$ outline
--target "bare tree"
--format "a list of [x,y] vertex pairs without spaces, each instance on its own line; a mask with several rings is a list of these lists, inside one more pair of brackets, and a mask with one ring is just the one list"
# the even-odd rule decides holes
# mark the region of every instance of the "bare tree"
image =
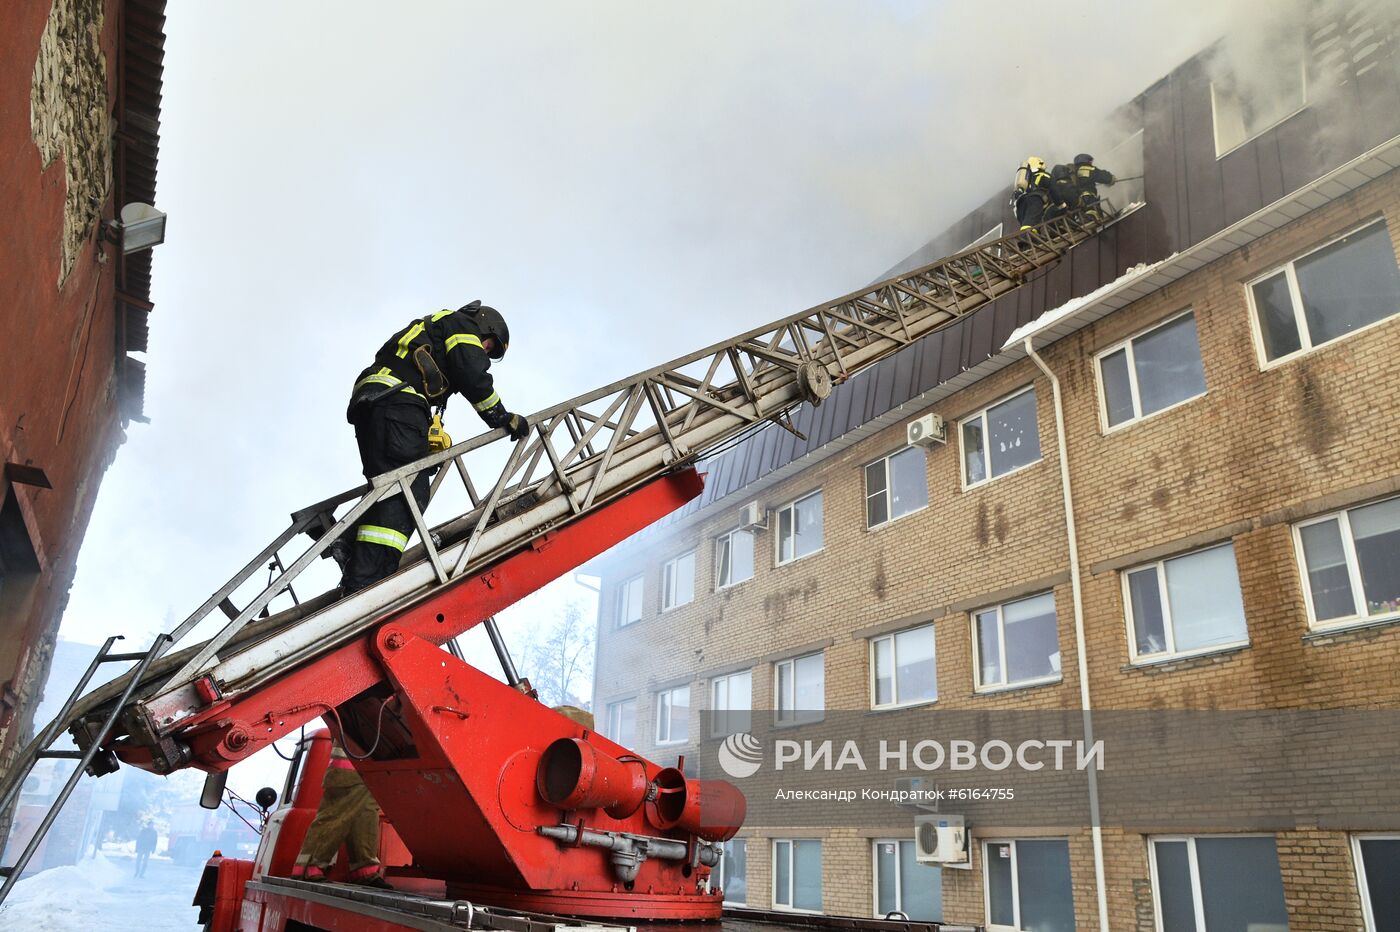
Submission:
[[594,628],[585,618],[581,605],[572,601],[550,624],[535,626],[525,632],[523,642],[514,651],[520,659],[520,670],[538,690],[541,701],[552,706],[567,704],[586,709],[591,705],[586,697],[591,688],[593,662]]

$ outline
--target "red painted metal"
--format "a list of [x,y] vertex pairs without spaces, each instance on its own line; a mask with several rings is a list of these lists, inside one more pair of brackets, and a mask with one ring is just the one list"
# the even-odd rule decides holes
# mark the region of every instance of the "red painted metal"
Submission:
[[[710,868],[657,858],[642,861],[634,883],[626,884],[615,874],[608,851],[597,847],[566,845],[537,833],[537,827],[584,823],[590,830],[672,838],[686,844],[691,836],[681,828],[658,829],[639,806],[619,818],[594,805],[565,811],[543,799],[536,786],[543,752],[562,738],[589,744],[594,759],[632,757],[648,784],[667,769],[641,758],[439,649],[390,623],[377,631],[374,647],[402,704],[400,712],[411,732],[415,753],[410,759],[359,761],[356,766],[425,874],[446,881],[449,896],[467,895],[487,904],[508,905],[527,895],[538,909],[598,916],[623,915],[650,918],[718,918],[721,903],[719,894],[702,892]],[[577,801],[612,805],[614,794],[602,794],[598,799]]]
[[[222,770],[318,716],[334,731],[353,718],[362,730],[366,705],[374,728],[385,728],[382,710],[394,697],[393,738],[369,758],[354,763],[412,858],[416,877],[441,881],[448,896],[466,896],[476,902],[574,915],[644,919],[718,919],[722,894],[704,891],[711,868],[698,862],[696,838],[731,838],[743,818],[743,796],[729,784],[688,780],[678,771],[645,760],[443,651],[439,645],[592,558],[698,495],[703,483],[692,468],[649,483],[616,501],[534,541],[480,573],[448,587],[369,632],[280,678],[243,694],[230,690],[171,736],[191,748],[197,768]],[[271,895],[259,889],[244,898],[240,921],[244,929],[280,930],[289,921],[361,930],[398,927],[346,918],[291,893]],[[600,846],[563,843],[537,830],[560,825],[619,835],[669,839],[695,860],[664,860],[654,848],[638,863]],[[288,871],[310,818],[296,817],[280,824],[267,865],[273,875]],[[545,750],[561,741],[576,752],[578,766],[551,785],[540,769]],[[299,782],[294,811],[306,812],[326,763],[321,741],[312,741],[316,756]],[[118,741],[112,747],[129,763],[150,763],[141,750]],[[380,747],[379,734],[358,734],[360,747]],[[545,800],[538,788],[542,779],[557,806]]]
[[[576,521],[544,535],[480,574],[461,580],[389,620],[413,636],[439,644],[467,630],[584,563],[696,497],[704,487],[701,477],[691,468],[651,482]],[[227,693],[222,701],[185,721],[174,737],[192,749],[192,766],[208,771],[224,770],[385,680],[383,670],[369,651],[371,632],[311,661],[283,677],[244,694]],[[149,749],[120,738],[108,745],[123,762],[156,772]]]

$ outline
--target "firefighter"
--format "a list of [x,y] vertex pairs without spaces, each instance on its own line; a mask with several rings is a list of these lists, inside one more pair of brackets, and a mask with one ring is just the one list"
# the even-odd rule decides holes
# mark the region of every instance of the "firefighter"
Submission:
[[[501,313],[477,300],[456,310],[443,310],[418,320],[394,334],[379,350],[372,364],[360,374],[354,386],[346,418],[354,427],[365,477],[370,478],[408,464],[452,444],[441,428],[440,414],[452,392],[465,396],[489,428],[504,428],[513,439],[524,439],[529,428],[525,417],[509,412],[494,389],[489,366],[503,358],[509,344],[509,331]],[[340,593],[346,596],[394,573],[415,525],[410,508],[399,491],[370,506],[357,528],[353,545],[333,551],[344,562]],[[430,474],[423,470],[410,485],[420,510],[427,506]]]
[[1018,223],[1023,231],[1039,224],[1047,218],[1047,210],[1055,203],[1050,184],[1050,175],[1043,160],[1033,155],[1021,164],[1016,173],[1013,196],[1013,205]]
[[1112,186],[1115,181],[1113,174],[1094,165],[1092,155],[1081,153],[1074,158],[1073,181],[1074,200],[1070,202],[1072,207],[1080,209],[1095,220],[1100,218],[1099,206],[1100,200],[1097,185],[1102,184]]
[[1056,164],[1051,171],[1049,182],[1052,204],[1047,213],[1047,219],[1062,215],[1072,209],[1077,202],[1078,196],[1074,178],[1074,169],[1072,165],[1064,164]]
[[322,782],[323,794],[315,816],[309,827],[293,869],[293,877],[317,882],[326,880],[329,867],[343,845],[348,849],[349,882],[381,888],[391,887],[381,874],[379,861],[380,817],[378,806],[338,740],[332,746],[331,757]]

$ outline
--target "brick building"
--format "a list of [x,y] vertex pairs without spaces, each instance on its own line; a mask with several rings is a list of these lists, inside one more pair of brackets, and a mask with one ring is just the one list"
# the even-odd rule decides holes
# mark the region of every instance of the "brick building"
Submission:
[[[1142,160],[1141,206],[1044,275],[844,384],[825,405],[795,415],[805,439],[770,427],[708,462],[703,498],[590,566],[602,578],[594,704],[601,731],[655,759],[698,757],[704,710],[766,710],[779,723],[805,709],[881,716],[1043,710],[1400,710],[1400,366],[1400,115],[1400,33],[1379,4],[1360,4],[1302,33],[1293,85],[1273,80],[1270,98],[1255,97],[1220,45],[1192,58],[1121,109],[1113,169]],[[751,819],[726,854],[727,898],[750,906],[867,915],[891,911],[998,929],[1138,929],[1400,929],[1400,816],[1359,818],[1294,811],[1221,831],[1143,819],[1128,825],[970,823],[969,870],[916,864],[911,815],[875,824],[766,825]],[[1000,192],[901,265],[911,269],[1012,224]],[[946,445],[909,446],[906,424],[931,411],[947,422]]]
[[31,719],[44,683],[81,543],[102,477],[132,420],[143,420],[144,362],[129,354],[146,351],[152,252],[126,254],[107,226],[128,203],[154,203],[163,42],[164,0],[55,0],[51,3],[7,3],[0,12],[0,160],[5,166],[0,194],[7,220],[0,232],[0,339],[6,370],[0,394],[0,705],[0,774],[32,732]]

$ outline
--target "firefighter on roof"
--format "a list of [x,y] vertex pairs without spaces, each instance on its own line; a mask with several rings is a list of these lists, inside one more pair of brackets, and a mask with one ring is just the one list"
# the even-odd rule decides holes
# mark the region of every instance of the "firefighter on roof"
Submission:
[[[490,364],[503,358],[509,343],[509,331],[501,313],[477,300],[456,310],[443,310],[416,321],[391,336],[355,382],[346,418],[354,426],[365,477],[370,478],[411,463],[452,444],[432,406],[440,412],[452,392],[463,394],[490,428],[504,428],[516,441],[525,438],[529,428],[525,417],[508,412],[493,386]],[[409,505],[398,492],[372,505],[356,529],[354,541],[344,558],[341,593],[346,596],[394,573],[415,525]],[[421,510],[427,505],[430,476],[426,470],[417,475],[410,487]]]
[[1018,168],[1015,178],[1013,201],[1016,217],[1022,231],[1035,226],[1051,216],[1048,212],[1055,200],[1050,186],[1050,175],[1043,160],[1032,155]]

